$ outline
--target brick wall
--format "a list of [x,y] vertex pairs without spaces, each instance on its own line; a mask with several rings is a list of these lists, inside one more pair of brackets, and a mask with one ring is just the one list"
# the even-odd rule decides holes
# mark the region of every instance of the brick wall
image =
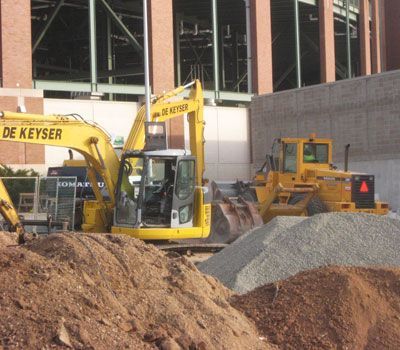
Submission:
[[[28,113],[43,113],[43,92],[32,90],[32,65],[31,32],[31,3],[27,0],[0,0],[0,75],[1,79],[0,98],[0,111],[6,110],[15,112],[19,106],[23,105]],[[40,145],[21,144],[17,143],[0,141],[0,163],[13,165],[32,164],[43,164],[45,160],[44,157],[44,146]]]
[[32,88],[32,61],[31,38],[31,14],[30,1],[26,0],[0,0],[0,16],[1,24],[0,39],[1,53],[0,57],[2,86],[12,88],[20,87],[21,88]]
[[319,136],[333,138],[335,142],[334,147],[334,158],[336,162],[342,161],[344,146],[351,143],[351,158],[355,161],[364,161],[400,158],[400,70],[387,73],[283,92],[255,97],[251,104],[252,157],[254,164],[261,164],[264,160],[265,154],[269,151],[274,138],[288,136],[305,137],[314,132]]
[[[14,165],[31,164],[43,164],[45,161],[45,151],[44,146],[11,142],[5,141],[0,141],[0,164]],[[17,111],[18,106],[24,106],[28,113],[43,113],[43,104],[42,91],[27,89],[0,89],[0,111]]]

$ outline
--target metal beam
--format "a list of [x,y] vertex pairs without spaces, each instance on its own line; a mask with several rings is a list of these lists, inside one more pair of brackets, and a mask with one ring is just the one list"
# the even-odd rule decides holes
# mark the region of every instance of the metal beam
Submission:
[[[33,80],[33,88],[48,91],[80,92],[91,93],[91,83],[62,81]],[[145,92],[145,88],[141,85],[105,84],[99,84],[97,85],[99,93],[130,95],[143,96]],[[239,93],[224,91],[220,91],[220,99],[228,101],[250,102],[253,95],[245,93]],[[204,92],[204,98],[215,98],[215,94],[214,91],[206,90]],[[182,94],[187,97],[189,96],[189,89]]]
[[218,17],[217,0],[211,0],[212,6],[212,21],[213,43],[213,64],[214,78],[214,82],[215,98],[218,99],[219,97],[220,84],[219,81],[219,66],[218,43]]
[[[53,74],[49,77],[46,77],[46,80],[53,81],[57,81],[65,79],[68,79],[68,81],[86,81],[90,79],[90,72],[84,71],[74,70],[70,72],[66,70],[62,70],[57,67],[53,70],[51,66],[38,64],[37,67],[38,69],[43,68],[43,69],[56,71],[65,72],[64,74]],[[97,80],[102,79],[106,79],[122,77],[135,76],[144,76],[143,67],[133,67],[131,68],[122,68],[115,70],[101,70],[97,72]]]
[[90,67],[91,87],[91,91],[97,91],[97,47],[96,24],[96,0],[89,0],[89,26],[90,48]]
[[104,8],[106,11],[108,15],[119,28],[127,37],[130,43],[132,44],[136,51],[143,55],[143,48],[136,39],[130,31],[121,20],[113,10],[107,2],[106,0],[98,0]]
[[37,36],[32,47],[32,54],[34,53],[41,42],[47,31],[51,25],[58,13],[61,8],[64,4],[65,0],[59,0],[57,4],[54,8],[40,33]]
[[300,38],[300,34],[299,13],[299,0],[294,0],[294,5],[295,27],[295,38],[296,60],[296,70],[297,82],[297,86],[299,89],[302,85],[302,81],[301,62],[301,55]]
[[[39,89],[47,91],[53,91],[76,92],[84,92],[91,93],[91,84],[83,82],[57,81],[36,80],[33,83],[35,89]],[[113,84],[114,85],[106,84],[98,84],[97,87],[100,93],[131,95],[144,95],[145,91],[144,86],[140,85],[135,85]]]
[[[274,91],[278,89],[283,82],[284,82],[286,78],[288,78],[291,73],[296,67],[297,63],[295,61],[292,65],[287,68],[287,69],[276,82],[274,85]],[[302,58],[308,54],[308,52],[307,51],[302,53],[301,58]],[[298,87],[298,83],[297,82],[296,87]]]
[[182,83],[181,61],[181,51],[180,38],[179,29],[181,17],[181,13],[177,13],[175,19],[175,44],[176,54],[175,52],[177,78],[177,84],[179,87]]
[[[111,24],[112,26],[111,20],[109,16],[107,16],[107,68],[110,73],[113,69],[113,61],[112,42],[111,37],[112,33],[112,29]],[[109,84],[113,84],[113,80],[114,80],[112,76],[109,76],[108,81]],[[113,100],[113,96],[111,93],[109,96],[109,100]]]
[[350,3],[349,5],[350,0],[346,0],[346,41],[347,61],[347,70],[348,78],[352,78],[351,56],[351,47],[350,28]]
[[245,0],[246,14],[246,27],[247,59],[247,77],[248,93],[252,93],[253,86],[252,71],[252,51],[251,30],[251,13],[250,0]]
[[[320,50],[319,46],[316,44],[314,42],[307,34],[301,33],[301,37],[307,42],[313,51],[319,54]],[[338,73],[341,78],[344,79],[346,78],[346,67],[345,67],[338,62],[338,60],[335,60],[335,65],[336,73]]]

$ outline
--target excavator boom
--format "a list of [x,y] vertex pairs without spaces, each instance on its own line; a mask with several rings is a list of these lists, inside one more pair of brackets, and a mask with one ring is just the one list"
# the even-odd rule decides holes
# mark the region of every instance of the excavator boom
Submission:
[[[204,154],[204,137],[203,132],[204,128],[203,105],[203,95],[200,81],[197,80],[187,85],[181,86],[165,94],[157,96],[152,102],[150,114],[152,122],[163,122],[167,120],[187,114],[189,123],[190,141],[190,146],[191,154],[196,157],[197,161],[196,176],[196,184],[202,186],[203,175],[205,167]],[[139,111],[123,149],[123,153],[132,150],[140,150],[144,149],[145,143],[145,104]],[[185,91],[185,88],[192,87],[188,99],[177,101],[167,102]]]
[[[119,168],[119,160],[112,146],[109,135],[100,127],[97,124],[88,122],[75,115],[63,116],[48,116],[7,112],[0,113],[0,140],[24,143],[38,144],[69,148],[75,150],[84,157],[88,171],[88,176],[93,188],[97,203],[92,214],[96,216],[97,222],[96,227],[92,224],[87,224],[82,228],[86,231],[105,231],[111,226],[112,210],[115,204],[115,186]],[[104,180],[108,193],[109,199],[105,199],[97,184],[96,173],[98,173]],[[8,199],[3,197],[4,201]],[[15,217],[15,213],[11,216]]]

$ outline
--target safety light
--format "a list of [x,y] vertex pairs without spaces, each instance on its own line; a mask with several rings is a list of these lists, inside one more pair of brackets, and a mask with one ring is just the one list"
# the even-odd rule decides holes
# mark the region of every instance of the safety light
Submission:
[[360,192],[363,193],[368,193],[369,191],[368,185],[367,185],[366,181],[363,181],[360,188]]

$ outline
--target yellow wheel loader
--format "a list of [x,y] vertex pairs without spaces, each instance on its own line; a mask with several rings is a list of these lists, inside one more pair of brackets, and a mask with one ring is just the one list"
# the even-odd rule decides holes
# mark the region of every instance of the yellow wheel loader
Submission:
[[260,205],[259,209],[264,222],[268,222],[272,218],[278,215],[313,215],[319,213],[331,211],[338,212],[359,212],[382,215],[388,214],[388,204],[375,200],[375,176],[370,174],[355,173],[348,170],[348,158],[350,145],[346,145],[344,170],[340,171],[332,164],[332,139],[319,139],[313,134],[306,138],[282,138],[274,141],[271,155],[267,157],[267,161],[255,177],[254,188]]
[[[330,212],[336,212],[367,213],[379,215],[386,215],[389,210],[388,204],[375,200],[375,175],[352,172],[348,170],[349,149],[350,145],[346,146],[344,171],[339,170],[332,164],[332,139],[316,138],[315,134],[311,134],[308,138],[282,138],[274,140],[271,155],[267,155],[266,161],[256,174],[253,182],[219,183],[213,183],[213,191],[215,198],[220,199],[220,207],[217,211],[213,208],[212,233],[222,227],[225,229],[224,239],[232,240],[242,233],[235,229],[235,220],[229,215],[245,204],[252,213],[250,227],[256,227],[268,222],[276,216],[311,216],[319,213]],[[254,205],[258,210],[258,218],[254,209]],[[245,227],[247,218],[242,218]],[[212,234],[210,239],[215,239]]]

